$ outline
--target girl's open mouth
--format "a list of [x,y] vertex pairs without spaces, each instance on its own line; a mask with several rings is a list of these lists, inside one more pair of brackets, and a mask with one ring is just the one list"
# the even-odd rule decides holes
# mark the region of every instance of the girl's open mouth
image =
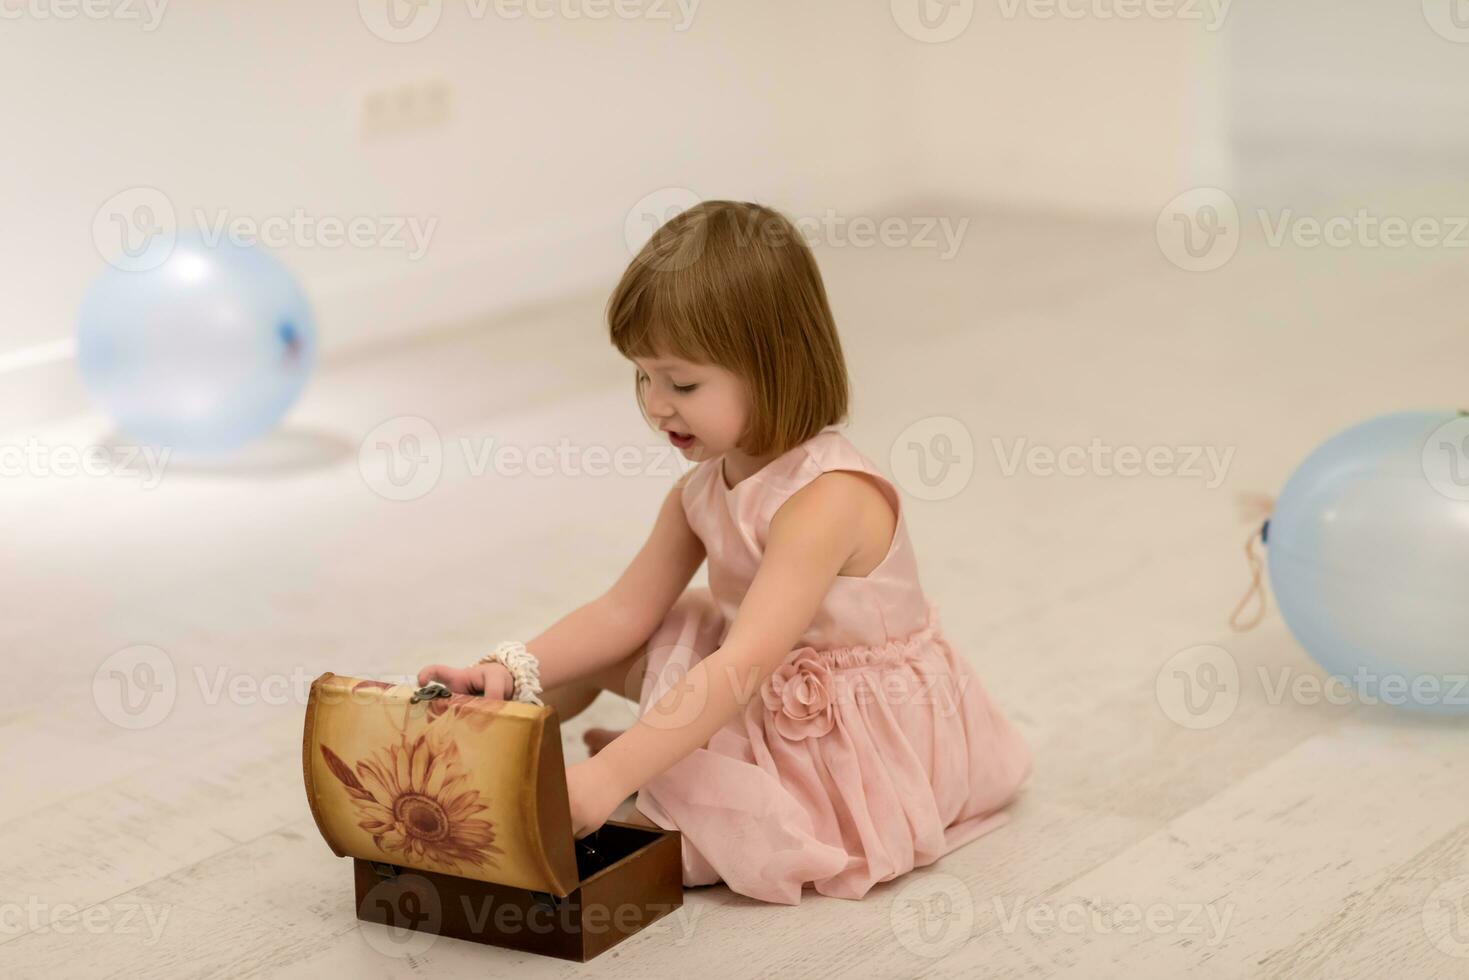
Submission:
[[691,435],[685,435],[670,431],[668,434],[671,441],[675,446],[681,449],[685,449],[692,445],[695,438]]

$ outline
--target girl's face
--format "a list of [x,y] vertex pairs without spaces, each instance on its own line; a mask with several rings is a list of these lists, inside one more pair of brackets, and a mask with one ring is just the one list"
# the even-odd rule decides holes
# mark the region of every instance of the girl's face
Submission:
[[713,364],[700,364],[670,356],[632,359],[639,370],[638,381],[647,413],[688,459],[698,461],[711,458],[732,450],[746,424],[749,404],[743,381],[730,371]]

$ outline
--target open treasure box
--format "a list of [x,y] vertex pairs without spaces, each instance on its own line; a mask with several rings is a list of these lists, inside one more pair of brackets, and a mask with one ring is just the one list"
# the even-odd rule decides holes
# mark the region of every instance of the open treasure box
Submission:
[[327,673],[313,681],[306,711],[303,745],[306,794],[318,828],[335,855],[352,857],[358,919],[578,961],[587,961],[682,905],[681,841],[677,832],[612,821],[580,840],[573,838],[558,719],[552,708],[451,693],[437,681],[419,689]]

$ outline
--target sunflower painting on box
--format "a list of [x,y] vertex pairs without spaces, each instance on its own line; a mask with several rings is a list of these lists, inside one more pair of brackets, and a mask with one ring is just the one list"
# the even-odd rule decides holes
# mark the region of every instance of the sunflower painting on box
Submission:
[[[329,819],[338,835],[353,826],[368,836],[387,862],[423,867],[476,878],[500,871],[507,856],[505,823],[515,821],[515,809],[495,806],[511,787],[489,785],[504,770],[479,759],[487,742],[482,736],[494,725],[506,703],[462,695],[411,703],[388,695],[394,686],[378,681],[354,679],[337,692],[353,703],[353,711],[324,712],[316,748],[332,779],[346,795],[322,794]],[[497,740],[496,753],[506,748]]]

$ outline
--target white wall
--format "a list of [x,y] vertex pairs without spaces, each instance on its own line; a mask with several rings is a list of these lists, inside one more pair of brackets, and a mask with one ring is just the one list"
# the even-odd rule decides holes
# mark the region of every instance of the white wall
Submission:
[[[366,30],[353,5],[274,2],[172,5],[153,34],[122,23],[17,21],[5,24],[0,74],[7,96],[7,152],[0,156],[0,186],[6,188],[7,235],[0,236],[0,266],[6,274],[6,347],[65,336],[82,289],[103,266],[90,234],[96,208],[118,191],[141,184],[162,189],[185,221],[196,207],[259,219],[304,208],[313,215],[413,215],[438,222],[428,253],[415,263],[396,250],[288,248],[283,253],[322,304],[328,349],[371,335],[409,314],[423,324],[613,274],[625,259],[623,216],[645,194],[668,185],[688,186],[706,196],[750,196],[792,206],[862,207],[885,182],[883,101],[892,85],[877,54],[892,33],[881,19],[847,26],[848,47],[812,46],[821,18],[772,4],[700,4],[691,28],[679,34],[669,22],[471,20],[464,2],[446,2],[438,29],[416,44],[388,44]],[[452,87],[452,119],[442,128],[365,144],[356,130],[361,95],[375,87],[436,76]]]
[[[161,189],[186,227],[196,209],[259,221],[302,209],[312,217],[401,216],[437,222],[426,254],[413,262],[402,249],[287,247],[280,251],[314,299],[325,354],[577,289],[608,289],[630,255],[622,231],[629,208],[660,187],[688,187],[703,197],[751,198],[800,214],[874,214],[891,204],[921,198],[1146,215],[1204,145],[1195,116],[1202,59],[1197,30],[1164,24],[988,22],[982,9],[961,37],[943,44],[922,44],[900,30],[888,3],[701,0],[686,31],[676,31],[677,0],[660,4],[675,20],[474,19],[469,0],[444,0],[437,29],[416,43],[392,44],[369,32],[354,3],[201,0],[167,6],[158,30],[145,33],[136,22],[23,18],[0,22],[0,82],[7,94],[0,179],[6,234],[0,236],[4,318],[0,356],[70,337],[82,290],[105,267],[91,231],[98,208],[120,191],[141,186]],[[391,139],[363,140],[358,121],[366,92],[436,78],[452,91],[448,123]],[[66,409],[78,396],[70,364],[6,376],[0,416]]]
[[1192,20],[1146,19],[1124,20],[1095,16],[1115,6],[1107,0],[1077,0],[1067,8],[1085,15],[1071,19],[1043,16],[1055,3],[977,3],[972,26],[957,39],[916,53],[913,62],[922,179],[937,190],[968,186],[976,197],[1008,207],[1029,207],[1152,220],[1169,199],[1192,186],[1228,180],[1220,90],[1220,33]]
[[1244,195],[1256,198],[1288,200],[1303,206],[1329,195],[1377,190],[1397,184],[1463,176],[1469,157],[1469,23],[1454,41],[1434,29],[1435,21],[1445,28],[1454,0],[1348,4],[1326,0],[1236,0],[1228,37],[1229,127]]

